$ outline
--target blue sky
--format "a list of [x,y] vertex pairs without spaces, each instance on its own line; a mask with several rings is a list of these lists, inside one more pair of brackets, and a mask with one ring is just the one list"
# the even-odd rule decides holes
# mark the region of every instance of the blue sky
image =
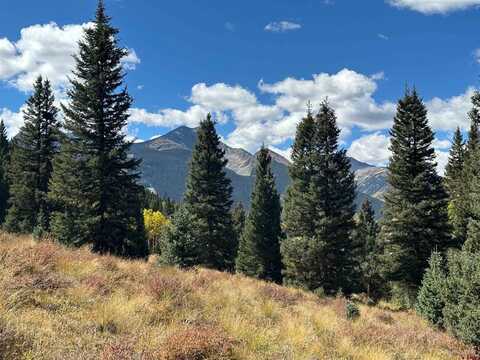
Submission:
[[[450,133],[457,127],[468,128],[469,98],[478,81],[480,70],[477,56],[480,40],[477,34],[480,0],[296,0],[247,0],[241,1],[199,0],[156,1],[152,0],[106,0],[107,9],[120,32],[121,44],[132,50],[124,66],[128,70],[127,83],[135,102],[128,133],[136,138],[145,140],[180,125],[195,126],[208,111],[213,112],[219,121],[218,130],[228,144],[254,151],[263,143],[286,154],[308,99],[315,105],[327,96],[337,111],[344,145],[352,156],[371,163],[384,164],[388,158],[388,128],[391,124],[396,101],[402,94],[407,84],[416,86],[429,107],[431,123],[438,135],[437,148],[440,167],[446,162]],[[63,101],[67,76],[72,65],[71,57],[82,29],[92,18],[96,4],[95,0],[70,1],[50,0],[41,1],[23,0],[8,3],[8,10],[0,12],[0,116],[6,120],[11,136],[21,127],[21,107],[27,97],[32,79],[40,73],[51,78],[57,89],[57,98]]]

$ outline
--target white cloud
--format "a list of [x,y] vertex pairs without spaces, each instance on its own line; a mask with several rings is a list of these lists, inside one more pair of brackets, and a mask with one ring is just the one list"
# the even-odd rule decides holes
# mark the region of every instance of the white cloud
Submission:
[[6,108],[0,108],[0,119],[3,120],[7,129],[7,134],[10,138],[17,134],[20,128],[24,124],[23,115],[23,106],[19,112],[13,112]]
[[[374,133],[373,140],[380,141],[383,135],[377,132],[391,127],[397,106],[392,102],[377,102],[374,97],[377,90],[377,82],[384,78],[384,73],[367,76],[348,69],[344,69],[334,74],[323,73],[315,75],[310,79],[301,79],[289,78],[271,84],[260,81],[258,85],[260,91],[269,96],[273,100],[268,103],[262,103],[253,92],[240,86],[221,83],[210,85],[201,83],[192,87],[191,95],[187,99],[192,105],[184,111],[175,109],[164,109],[152,114],[144,109],[132,109],[131,123],[142,123],[152,126],[173,127],[181,125],[197,126],[200,120],[204,118],[208,112],[212,112],[217,120],[223,123],[230,122],[234,125],[233,129],[224,140],[233,147],[240,147],[253,152],[257,150],[261,144],[278,147],[294,138],[297,124],[305,114],[307,101],[311,101],[316,108],[326,97],[336,111],[341,132],[341,143],[347,143],[354,129]],[[435,98],[426,102],[430,121],[435,130],[452,131],[459,125],[465,130],[469,125],[467,114],[470,108],[470,98],[474,90],[470,88],[463,94],[446,99]],[[362,143],[354,143],[354,148],[359,154],[360,160],[382,163],[388,158],[383,149],[380,155],[367,154],[361,147]]]
[[[379,166],[387,166],[391,155],[391,151],[389,150],[390,142],[390,137],[379,132],[375,132],[361,137],[352,142],[347,152],[348,155],[360,161]],[[441,140],[435,139],[433,144],[436,154],[437,170],[440,175],[443,175],[448,161],[449,154],[448,149],[451,144],[449,140]]]
[[389,40],[389,37],[387,35],[380,33],[376,35],[379,36],[377,37],[383,40]]
[[141,63],[140,59],[137,55],[134,49],[128,49],[128,53],[121,61],[121,62],[123,66],[126,70],[135,70],[137,65]]
[[272,22],[266,25],[264,29],[266,31],[279,33],[284,32],[298,30],[302,28],[302,25],[300,24],[288,21],[281,21],[277,22]]
[[426,14],[444,14],[450,12],[459,10],[463,10],[471,7],[480,5],[480,0],[390,0],[388,1],[391,5],[402,8],[406,8]]
[[193,106],[185,112],[175,109],[165,109],[155,113],[148,112],[144,109],[132,108],[130,111],[131,114],[129,119],[130,123],[142,123],[149,126],[172,127],[183,125],[194,127],[207,115],[208,111],[200,106]]
[[388,163],[391,153],[389,149],[390,141],[389,137],[376,131],[375,133],[364,136],[357,139],[352,142],[348,151],[348,155],[360,161],[379,166],[384,166]]
[[448,164],[449,152],[447,151],[439,151],[437,150],[436,152],[437,170],[440,175],[443,176],[445,172],[446,165]]
[[458,126],[462,129],[467,129],[470,125],[470,121],[467,115],[471,108],[471,98],[475,90],[473,87],[469,87],[463,94],[446,99],[441,99],[436,97],[426,102],[430,123],[435,130],[442,130],[447,131],[454,130]]
[[194,85],[188,100],[192,105],[185,111],[173,109],[165,109],[153,114],[143,109],[132,109],[131,122],[142,123],[153,126],[173,127],[180,125],[195,126],[209,112],[213,112],[218,120],[223,122],[234,121],[235,129],[224,140],[231,146],[244,148],[250,151],[256,151],[262,142],[269,146],[278,146],[294,137],[297,124],[305,114],[308,100],[317,107],[326,97],[337,112],[339,125],[342,130],[342,140],[349,137],[354,126],[364,130],[379,130],[391,126],[395,107],[393,103],[377,103],[372,96],[377,88],[375,79],[380,79],[384,74],[370,77],[345,69],[335,74],[318,74],[307,80],[290,78],[271,84],[260,81],[258,85],[260,91],[273,97],[273,102],[269,104],[261,103],[253,92],[241,87],[220,83],[209,85],[202,83]]
[[[23,92],[31,90],[33,82],[38,75],[42,75],[48,78],[57,90],[63,89],[68,83],[68,78],[74,66],[74,60],[72,56],[78,52],[78,41],[82,38],[83,30],[87,27],[92,26],[92,23],[66,25],[62,27],[53,22],[45,25],[33,25],[22,29],[20,33],[20,40],[14,41],[4,38],[0,39],[0,80],[8,81],[12,85]],[[130,49],[128,55],[122,61],[126,69],[134,69],[140,60],[134,50]]]
[[451,145],[451,141],[449,140],[443,139],[445,140],[440,140],[436,138],[435,140],[434,138],[433,147],[436,149],[441,150],[450,149]]

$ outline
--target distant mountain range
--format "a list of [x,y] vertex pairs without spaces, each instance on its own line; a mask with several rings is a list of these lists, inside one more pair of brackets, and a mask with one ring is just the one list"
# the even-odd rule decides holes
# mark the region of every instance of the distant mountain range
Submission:
[[[145,142],[132,144],[131,154],[143,160],[141,165],[142,177],[141,181],[146,186],[153,189],[160,195],[169,197],[179,202],[183,196],[190,158],[197,139],[196,130],[182,126],[166,134]],[[234,190],[233,195],[234,200],[242,203],[248,207],[250,203],[250,198],[255,176],[255,154],[250,153],[243,149],[233,148],[223,144],[228,161],[227,168],[227,175],[231,179]],[[383,207],[383,195],[387,188],[387,169],[380,167],[376,167],[350,158],[352,169],[355,173],[357,184],[357,197],[356,202],[358,207],[367,198],[371,201],[378,217]],[[270,151],[272,158],[272,169],[275,175],[278,192],[284,194],[290,182],[288,170],[289,161],[277,153]]]

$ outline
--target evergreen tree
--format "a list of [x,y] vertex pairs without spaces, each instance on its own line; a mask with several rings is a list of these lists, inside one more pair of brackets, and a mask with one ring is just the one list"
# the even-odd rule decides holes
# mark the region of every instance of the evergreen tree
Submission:
[[288,237],[293,238],[299,236],[313,236],[315,227],[314,222],[315,215],[313,205],[308,197],[308,193],[312,179],[314,168],[314,137],[316,130],[316,125],[314,116],[309,106],[306,117],[298,124],[294,143],[292,148],[291,163],[289,170],[291,180],[291,184],[287,190],[285,197],[284,209],[283,213],[285,230]]
[[429,266],[426,271],[423,278],[422,285],[419,291],[417,299],[416,308],[417,312],[431,323],[438,326],[442,326],[443,322],[443,309],[445,305],[444,300],[446,275],[443,263],[442,255],[434,250],[429,261]]
[[176,204],[168,197],[163,198],[154,192],[149,189],[145,188],[144,187],[141,201],[143,209],[148,209],[156,211],[160,211],[160,212],[168,217],[170,217],[175,213],[176,209]]
[[448,253],[448,271],[445,285],[444,296],[445,306],[443,310],[443,324],[451,333],[466,343],[471,344],[478,348],[480,347],[480,299],[479,295],[480,291],[480,253],[473,253],[466,251],[453,251]]
[[370,298],[374,294],[376,298],[380,293],[382,283],[379,254],[381,250],[377,239],[379,228],[375,218],[375,214],[370,202],[366,199],[358,214],[355,229],[353,233],[353,237],[354,249],[356,249],[356,264],[359,269],[359,282],[361,286],[360,290],[366,292]]
[[239,202],[233,207],[232,214],[232,221],[234,234],[236,243],[239,244],[245,227],[246,215],[246,211],[241,202]]
[[469,230],[469,223],[472,218],[475,218],[474,209],[476,205],[473,199],[472,194],[476,192],[476,180],[480,175],[479,151],[480,137],[479,129],[480,125],[480,94],[477,90],[471,98],[472,106],[469,116],[471,123],[467,141],[464,147],[462,170],[458,177],[459,179],[456,189],[456,193],[454,198],[451,193],[449,213],[453,228],[453,233],[457,241],[457,245],[461,246],[466,241],[469,231],[471,235],[473,230]]
[[399,101],[393,127],[391,131],[391,147],[392,155],[389,166],[389,181],[390,189],[385,198],[384,219],[380,237],[386,248],[387,273],[390,280],[396,281],[410,289],[414,289],[420,285],[432,251],[436,249],[442,252],[451,245],[450,229],[448,224],[447,201],[447,195],[442,185],[442,181],[436,172],[435,152],[432,146],[434,135],[428,124],[426,108],[415,90],[411,91],[407,90],[404,98]]
[[466,146],[466,156],[468,157],[469,154],[474,152],[477,149],[480,142],[480,93],[479,91],[475,91],[471,98],[472,108],[468,115],[470,119],[471,123],[470,129],[468,134],[468,138]]
[[[333,293],[341,290],[351,292],[355,269],[353,259],[353,245],[351,237],[353,226],[355,188],[354,175],[350,168],[350,163],[345,150],[339,149],[338,144],[339,129],[336,124],[336,117],[333,109],[324,101],[312,125],[308,115],[300,128],[296,139],[301,139],[301,145],[295,144],[294,149],[299,147],[301,156],[295,157],[292,167],[293,182],[287,212],[290,219],[286,226],[288,238],[282,244],[282,253],[284,260],[286,282],[312,289],[323,288],[326,293]],[[302,184],[303,190],[302,198],[294,207],[292,198],[297,192],[296,184]],[[314,127],[308,136],[303,136],[303,131],[306,124]],[[291,220],[295,217],[304,223],[301,227],[296,227]]]
[[159,250],[160,250],[160,260],[164,265],[177,266],[183,268],[193,267],[202,263],[202,249],[197,239],[198,228],[196,228],[194,219],[192,215],[185,206],[181,206],[174,214],[171,225],[169,224],[166,231],[162,233]]
[[127,256],[145,256],[147,249],[141,210],[141,188],[137,183],[139,176],[137,169],[140,161],[127,156],[131,144],[125,140],[125,135],[122,130],[126,126],[132,99],[122,86],[124,73],[121,61],[128,53],[126,49],[119,47],[118,40],[118,30],[110,26],[110,18],[106,15],[103,1],[99,0],[94,26],[85,29],[83,37],[79,44],[79,55],[75,57],[76,67],[71,82],[71,88],[68,92],[69,104],[63,107],[67,135],[62,143],[61,152],[55,160],[50,196],[57,206],[52,219],[52,229],[55,237],[63,243],[79,245],[91,242],[94,251]]
[[246,275],[266,280],[277,282],[281,282],[281,273],[282,267],[280,251],[280,241],[282,236],[281,223],[281,211],[280,198],[275,186],[275,181],[271,166],[271,157],[268,149],[262,147],[257,156],[257,161],[255,185],[252,195],[251,208],[246,223],[245,230],[241,238],[236,265],[237,271]]
[[455,240],[459,247],[462,245],[465,240],[467,225],[468,221],[466,205],[464,200],[465,182],[463,176],[465,156],[465,146],[460,128],[457,127],[453,140],[448,163],[446,167],[445,178],[444,182],[449,198],[448,213]]
[[[467,195],[469,203],[468,219],[467,234],[466,239],[463,245],[463,249],[468,252],[473,253],[480,252],[480,186],[480,176],[477,176],[472,179],[469,179],[469,186],[470,190]],[[469,160],[470,164],[480,164],[480,149],[476,149],[475,152],[469,154]]]
[[7,131],[3,120],[0,120],[0,224],[4,223],[8,207],[9,192],[8,173],[8,167],[10,159],[10,143],[7,136]]
[[[47,197],[52,170],[52,160],[57,151],[59,134],[59,123],[57,119],[58,110],[54,105],[54,96],[49,81],[38,77],[34,85],[33,95],[28,99],[24,113],[24,124],[13,141],[13,146],[9,171],[10,188],[11,198],[5,226],[8,231],[30,233],[38,226],[37,234],[40,235],[49,229],[48,218],[51,210]],[[1,152],[8,147],[3,143]]]
[[225,152],[221,146],[220,139],[215,130],[215,124],[209,114],[206,119],[201,122],[197,132],[198,139],[193,151],[184,199],[185,205],[192,218],[192,224],[197,230],[195,235],[201,250],[200,265],[220,270],[233,270],[237,246],[233,229],[231,213],[232,199],[232,188],[230,180],[226,175],[225,168],[227,161],[225,157]]

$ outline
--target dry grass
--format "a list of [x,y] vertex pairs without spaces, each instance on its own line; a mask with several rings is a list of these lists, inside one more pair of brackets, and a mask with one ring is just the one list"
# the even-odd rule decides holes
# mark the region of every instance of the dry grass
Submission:
[[201,269],[186,271],[158,267],[155,261],[129,261],[93,255],[86,249],[71,250],[48,242],[36,243],[29,237],[15,237],[0,233],[0,359],[62,359],[144,360],[249,359],[253,360],[396,359],[475,359],[471,350],[444,333],[431,328],[413,313],[397,311],[386,303],[376,307],[360,305],[361,318],[349,322],[345,316],[345,299],[320,298],[312,294],[238,276]]

